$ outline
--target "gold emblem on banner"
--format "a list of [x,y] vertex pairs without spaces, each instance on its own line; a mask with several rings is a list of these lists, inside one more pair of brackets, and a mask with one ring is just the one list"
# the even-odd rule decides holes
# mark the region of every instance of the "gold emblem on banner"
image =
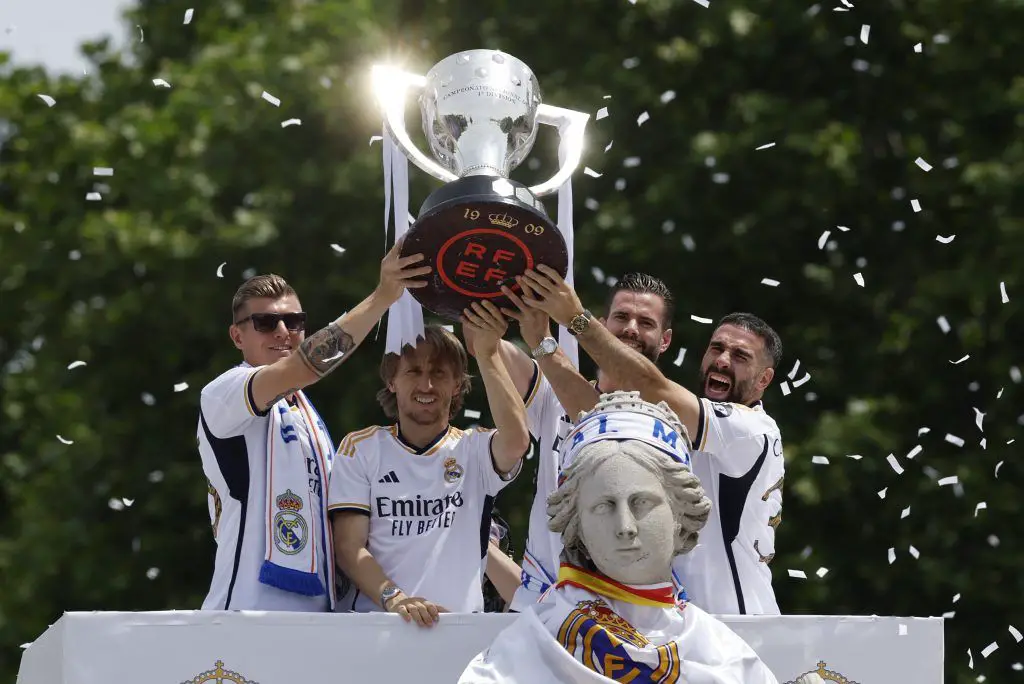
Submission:
[[824,660],[817,663],[817,669],[803,674],[799,676],[794,680],[785,682],[784,684],[825,684],[829,683],[840,684],[859,684],[837,672],[826,669],[827,664]]
[[224,669],[224,665],[223,661],[219,660],[215,662],[215,669],[201,673],[195,677],[180,684],[205,684],[209,683],[218,684],[258,684],[257,682],[247,679],[240,673]]

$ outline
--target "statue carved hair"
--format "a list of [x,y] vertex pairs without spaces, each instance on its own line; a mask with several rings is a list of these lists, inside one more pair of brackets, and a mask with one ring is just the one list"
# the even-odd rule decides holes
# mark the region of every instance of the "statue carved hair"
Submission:
[[[614,440],[608,439],[585,446],[565,472],[565,481],[548,498],[549,529],[562,535],[563,546],[562,561],[588,569],[595,569],[581,536],[578,497],[581,483],[591,476],[603,463],[620,454],[627,456],[659,478],[663,484],[676,526],[674,555],[686,554],[696,546],[699,532],[706,523],[711,509],[711,502],[704,492],[699,480],[688,467],[670,458],[655,447],[636,440]],[[678,433],[685,435],[685,429],[675,415],[666,411],[667,416]],[[621,399],[614,394],[603,396],[595,411]]]

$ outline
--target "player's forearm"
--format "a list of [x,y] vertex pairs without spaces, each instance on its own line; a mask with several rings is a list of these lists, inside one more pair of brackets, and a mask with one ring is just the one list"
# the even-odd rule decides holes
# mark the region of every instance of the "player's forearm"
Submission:
[[556,397],[568,416],[574,421],[581,411],[588,411],[596,405],[600,394],[591,383],[579,373],[565,353],[559,348],[552,354],[541,357],[538,361],[541,371],[551,385]]
[[488,543],[487,558],[485,574],[497,590],[499,594],[506,604],[511,603],[513,597],[521,583],[521,568],[495,544]]
[[478,351],[477,359],[486,392],[488,403],[497,432],[492,446],[495,463],[503,473],[511,472],[529,447],[529,435],[526,410],[522,398],[516,389],[509,373],[501,359],[500,352],[496,350],[484,354]]
[[337,547],[336,558],[339,567],[361,592],[372,599],[375,603],[379,604],[381,594],[385,587],[392,583],[379,564],[365,547],[351,548],[343,548]]
[[348,358],[377,323],[393,302],[375,290],[351,310],[304,340],[298,351],[298,355],[309,371],[310,384],[329,374]]

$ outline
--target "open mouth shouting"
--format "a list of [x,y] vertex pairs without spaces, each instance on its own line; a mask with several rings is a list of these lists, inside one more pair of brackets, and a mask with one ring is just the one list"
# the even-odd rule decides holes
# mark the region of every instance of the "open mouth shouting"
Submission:
[[714,401],[727,401],[733,386],[733,379],[729,376],[722,373],[709,371],[706,375],[704,390],[705,396]]

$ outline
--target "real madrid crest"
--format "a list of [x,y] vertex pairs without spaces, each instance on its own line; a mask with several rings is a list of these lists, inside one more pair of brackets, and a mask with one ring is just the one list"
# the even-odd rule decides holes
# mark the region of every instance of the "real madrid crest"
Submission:
[[464,475],[464,468],[460,465],[459,465],[454,457],[449,457],[443,462],[444,472],[444,478],[447,483],[452,484],[459,480]]
[[257,682],[247,679],[239,673],[225,669],[223,661],[217,660],[214,669],[202,673],[182,684],[204,684],[208,683],[223,684],[229,683],[236,684],[257,684]]
[[295,555],[301,552],[307,543],[308,535],[307,524],[303,516],[299,514],[304,505],[301,498],[288,489],[285,493],[277,497],[275,501],[278,511],[274,518],[274,544],[278,551],[287,555]]
[[794,680],[783,683],[786,684],[825,684],[829,683],[838,684],[859,684],[837,672],[826,669],[827,663],[821,660],[817,664],[817,669],[803,674],[799,676]]

